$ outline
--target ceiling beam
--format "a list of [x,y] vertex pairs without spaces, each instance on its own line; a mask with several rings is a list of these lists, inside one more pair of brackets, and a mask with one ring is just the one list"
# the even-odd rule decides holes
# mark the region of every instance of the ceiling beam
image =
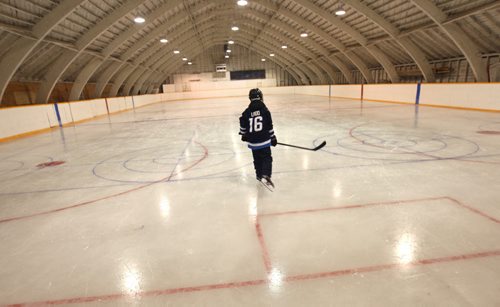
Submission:
[[[434,74],[427,58],[420,48],[409,39],[407,38],[400,37],[400,31],[388,21],[376,12],[358,0],[346,0],[344,3],[366,17],[381,28],[393,38],[415,62],[421,71],[424,77],[427,82],[434,82],[435,78]],[[386,69],[389,75],[395,73],[395,69],[393,66],[394,71]],[[378,54],[376,50],[372,48],[372,51]],[[370,45],[375,45],[372,41]]]
[[29,54],[37,47],[50,32],[53,29],[77,8],[82,2],[78,0],[67,0],[62,2],[49,13],[46,15],[32,28],[31,33],[35,38],[34,40],[24,37],[20,37],[12,46],[8,52],[4,55],[0,61],[0,104],[6,88],[11,79]]
[[[128,0],[123,4],[101,20],[80,37],[75,43],[77,50],[76,52],[65,50],[64,55],[57,60],[50,68],[42,82],[36,96],[36,102],[40,104],[47,103],[54,88],[64,73],[92,42],[115,23],[124,17],[141,4],[144,0]],[[70,97],[79,97],[81,92],[76,92],[82,86],[72,87],[72,92],[70,93]],[[93,66],[97,67],[98,62],[102,63],[103,60],[93,60]],[[83,82],[84,80],[80,73],[76,79],[80,82]],[[85,69],[81,71],[89,71],[89,69]]]
[[482,63],[480,50],[476,44],[465,34],[457,24],[453,23],[445,23],[449,17],[432,2],[428,0],[411,0],[411,2],[419,8],[435,22],[455,43],[469,63],[475,77],[478,82],[486,82],[488,81],[486,64]]

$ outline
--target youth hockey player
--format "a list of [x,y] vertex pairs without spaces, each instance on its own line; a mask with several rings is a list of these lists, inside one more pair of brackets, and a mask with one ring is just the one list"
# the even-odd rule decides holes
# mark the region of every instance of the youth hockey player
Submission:
[[252,151],[257,180],[261,181],[264,179],[266,185],[274,187],[274,184],[271,179],[272,171],[272,158],[270,146],[277,146],[277,139],[274,133],[272,120],[270,112],[263,101],[263,95],[260,89],[256,88],[250,90],[249,95],[250,103],[239,119],[240,123],[240,133],[242,141],[248,142],[248,146]]

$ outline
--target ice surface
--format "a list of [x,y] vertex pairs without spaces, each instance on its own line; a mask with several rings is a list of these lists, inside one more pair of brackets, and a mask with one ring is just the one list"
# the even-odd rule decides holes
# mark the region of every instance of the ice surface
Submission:
[[[265,95],[267,104],[272,113],[278,141],[312,148],[326,139],[327,145],[317,153],[281,146],[273,148],[273,180],[277,188],[271,193],[255,180],[250,150],[240,141],[238,117],[248,103],[245,97],[161,103],[90,121],[51,132],[0,144],[0,304],[30,303],[118,306],[132,304],[148,306],[448,306],[500,306],[500,135],[477,133],[483,131],[500,131],[499,114],[350,100],[330,100],[326,97]],[[59,161],[64,164],[41,167],[36,165]]]

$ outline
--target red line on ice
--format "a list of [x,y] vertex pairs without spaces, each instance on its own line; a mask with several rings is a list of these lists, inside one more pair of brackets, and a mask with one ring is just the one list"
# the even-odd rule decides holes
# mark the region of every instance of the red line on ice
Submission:
[[255,225],[258,239],[261,247],[263,260],[266,270],[267,273],[270,274],[272,267],[270,258],[267,247],[265,243],[264,237],[262,231],[261,226],[258,219],[257,215]]
[[320,208],[314,209],[310,209],[291,211],[271,213],[264,214],[260,214],[259,217],[265,217],[285,215],[293,214],[297,214],[317,212],[336,210],[352,209],[359,208],[363,208],[375,206],[390,205],[396,205],[407,204],[417,202],[438,200],[443,199],[447,199],[447,197],[432,197],[430,198],[414,199],[385,202],[369,203],[366,204],[350,205],[335,207]]
[[[9,307],[40,306],[85,303],[100,301],[108,301],[129,298],[141,298],[186,293],[224,289],[229,289],[263,285],[269,282],[265,279],[254,280],[197,286],[146,291],[128,294],[122,293],[98,296],[82,297],[55,300],[51,300],[28,303],[21,303],[6,305]],[[430,265],[440,263],[448,263],[467,260],[491,257],[500,256],[500,250],[489,251],[451,256],[419,260],[406,264],[396,263],[362,267],[345,269],[327,272],[319,272],[317,273],[289,276],[284,279],[285,282],[291,282],[320,279],[324,278],[351,275],[357,273],[363,273],[376,272],[395,268]]]

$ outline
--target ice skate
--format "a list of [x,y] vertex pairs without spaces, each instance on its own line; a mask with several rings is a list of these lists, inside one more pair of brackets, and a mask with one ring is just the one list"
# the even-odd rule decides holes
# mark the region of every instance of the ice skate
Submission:
[[269,176],[265,175],[263,177],[264,181],[265,179],[265,183],[268,187],[269,186],[273,188],[275,187],[274,184]]
[[269,190],[269,191],[274,192],[273,186],[267,183],[269,182],[262,177],[256,177],[257,181],[264,187]]

